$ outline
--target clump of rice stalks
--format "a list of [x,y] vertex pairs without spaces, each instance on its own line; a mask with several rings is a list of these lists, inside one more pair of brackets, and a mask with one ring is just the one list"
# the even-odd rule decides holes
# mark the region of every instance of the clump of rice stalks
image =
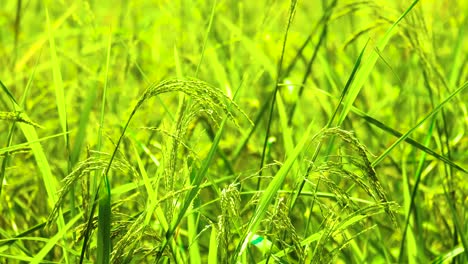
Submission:
[[[111,257],[111,263],[128,263],[133,255],[137,255],[134,251],[138,248],[142,251],[143,247],[138,245],[140,240],[146,239],[145,236],[146,225],[144,224],[145,216],[144,214],[140,214],[137,218],[132,221],[128,221],[126,224],[120,227],[123,231],[122,233],[124,234],[121,238],[115,245]],[[153,239],[158,240],[158,236],[154,236]]]
[[[260,249],[265,262],[269,259],[280,261],[297,262],[328,263],[333,261],[350,243],[358,243],[354,240],[361,234],[373,228],[382,223],[377,216],[386,213],[397,227],[394,212],[397,208],[396,204],[389,201],[385,192],[369,160],[367,150],[350,132],[335,128],[329,128],[320,132],[313,137],[312,142],[329,146],[329,150],[320,151],[321,160],[315,159],[306,163],[307,168],[301,181],[305,181],[306,185],[297,192],[283,189],[291,184],[283,184],[287,179],[283,174],[290,173],[292,165],[291,157],[297,161],[297,156],[289,157],[267,187],[262,193],[255,212],[255,219],[262,218],[261,228],[255,230],[255,224],[249,223],[251,229],[245,232],[255,231],[254,235],[244,235],[250,244]],[[289,193],[296,198],[287,203],[284,195]],[[296,148],[300,148],[305,141],[301,141]],[[242,249],[238,257],[244,257]],[[307,210],[299,210],[298,205]],[[384,227],[389,222],[383,222]],[[298,226],[302,230],[295,230]],[[275,201],[275,206],[270,205]]]
[[[216,125],[221,116],[219,109],[237,126],[237,122],[231,110],[236,110],[249,120],[248,118],[232,100],[218,89],[211,86],[204,82],[196,80],[169,80],[148,88],[138,102],[135,109],[141,106],[143,102],[154,96],[164,93],[171,92],[182,92],[190,97],[191,103],[184,99],[177,112],[175,120],[170,131],[157,130],[167,135],[163,154],[162,178],[165,182],[165,194],[175,193],[186,185],[193,163],[199,160],[196,154],[184,141],[191,122],[199,116],[202,115],[206,116],[213,121]],[[167,222],[171,222],[179,199],[179,195],[167,200],[165,208]],[[190,155],[183,157],[182,154],[188,150]],[[193,162],[188,162],[189,158]]]
[[223,263],[227,263],[229,257],[229,253],[232,249],[235,240],[239,235],[241,230],[240,201],[241,203],[240,193],[238,189],[238,184],[233,183],[228,186],[222,190],[220,200],[221,213],[218,217],[218,226],[217,224],[218,232],[218,247],[220,255],[219,259]]
[[[319,173],[322,177],[320,178],[323,180],[330,176],[336,176],[339,178],[347,179],[356,184],[377,202],[388,202],[388,199],[376,175],[376,173],[367,156],[368,152],[364,145],[363,145],[353,136],[351,132],[336,128],[330,128],[322,132],[320,140],[324,140],[328,137],[333,136],[337,136],[344,143],[338,148],[339,154],[335,156],[328,156],[330,160],[323,163],[316,167],[315,171]],[[396,227],[396,218],[391,210],[387,210],[387,212],[391,218]],[[347,201],[352,201],[348,199]]]
[[[329,194],[333,197],[335,202],[317,198],[313,201],[312,205],[317,204],[323,217],[318,217],[322,221],[316,221],[319,228],[314,231],[320,232],[320,238],[315,245],[312,256],[312,262],[323,263],[332,263],[339,253],[343,249],[362,233],[376,227],[371,217],[385,212],[396,227],[398,227],[394,212],[397,208],[396,204],[389,201],[372,165],[368,158],[368,151],[350,132],[337,128],[331,128],[323,131],[317,139],[323,141],[329,139],[337,148],[338,155],[326,154],[323,163],[313,164],[308,176],[308,182],[315,195],[321,191]],[[368,203],[365,206],[358,204],[356,200]],[[356,191],[355,187],[360,187]],[[373,201],[366,198],[370,197]]]
[[304,248],[300,245],[301,239],[297,233],[295,228],[289,216],[289,210],[288,203],[285,198],[280,196],[277,200],[272,212],[267,214],[267,218],[265,219],[264,224],[267,227],[264,236],[270,239],[272,244],[269,248],[263,249],[270,251],[277,252],[279,248],[290,249],[290,254],[294,255],[294,259],[296,259],[300,264],[304,259],[305,253]]
[[[185,137],[190,123],[201,114],[206,115],[217,124],[217,120],[221,119],[221,113],[225,115],[238,126],[232,111],[236,110],[246,117],[246,116],[233,101],[219,90],[201,81],[195,80],[170,80],[149,86],[137,102],[129,116],[112,154],[102,154],[79,163],[76,169],[64,179],[64,185],[61,191],[59,200],[49,218],[49,223],[57,217],[60,208],[64,202],[65,196],[71,189],[73,185],[93,171],[101,171],[102,178],[107,178],[109,171],[120,171],[125,174],[123,170],[130,171],[138,181],[142,177],[135,168],[124,159],[117,159],[116,154],[127,129],[133,117],[144,103],[154,96],[170,92],[180,92],[188,95],[191,99],[184,99],[177,112],[171,131],[163,133],[166,134],[163,151],[163,161],[156,174],[157,179],[150,188],[157,190],[160,179],[165,183],[164,196],[160,199],[157,192],[144,195],[147,199],[146,205],[136,217],[129,218],[127,222],[123,221],[117,226],[114,218],[111,226],[116,228],[111,232],[116,241],[115,246],[110,256],[114,263],[125,262],[137,252],[146,256],[151,255],[155,252],[166,255],[179,261],[183,261],[183,257],[178,253],[171,237],[195,196],[199,190],[203,175],[194,179],[189,178],[192,172],[193,161],[200,160],[185,142]],[[104,182],[100,180],[94,198],[87,202],[92,209],[83,208],[87,212],[92,212],[87,215],[88,221],[84,237],[85,244],[83,248],[87,248],[86,242],[91,232],[95,227],[94,214],[96,203],[99,199],[99,190]],[[189,190],[190,194],[183,202],[183,207],[177,206],[181,198]],[[191,156],[181,156],[181,149],[189,150]],[[155,224],[151,224],[156,214],[158,220]],[[150,246],[142,247],[147,241],[151,241]],[[171,250],[166,250],[167,243],[171,245]],[[132,232],[120,232],[116,229],[127,230]],[[164,202],[166,206],[163,210],[160,204]],[[115,214],[114,208],[108,210]],[[174,221],[174,215],[179,216]]]
[[[195,163],[198,159],[197,155],[185,142],[185,136],[188,130],[189,125],[197,116],[197,114],[202,114],[206,112],[212,113],[212,111],[208,111],[197,104],[192,104],[188,105],[187,100],[184,100],[177,112],[176,120],[172,127],[171,131],[167,132],[159,130],[167,136],[165,144],[163,148],[163,168],[164,168],[162,177],[164,181],[166,194],[173,193],[185,186],[192,167],[185,163],[190,159]],[[167,213],[167,217],[168,222],[171,222],[179,196],[176,196],[166,202],[165,212]],[[185,157],[182,156],[186,151],[190,154]]]

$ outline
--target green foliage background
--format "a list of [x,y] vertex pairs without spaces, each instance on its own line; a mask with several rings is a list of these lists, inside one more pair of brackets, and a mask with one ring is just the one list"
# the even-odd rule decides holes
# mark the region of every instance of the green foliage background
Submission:
[[425,263],[468,262],[468,186],[466,182],[468,162],[467,60],[468,54],[467,25],[468,3],[464,1],[221,1],[4,1],[0,10],[0,180],[0,263],[96,263],[190,263]]

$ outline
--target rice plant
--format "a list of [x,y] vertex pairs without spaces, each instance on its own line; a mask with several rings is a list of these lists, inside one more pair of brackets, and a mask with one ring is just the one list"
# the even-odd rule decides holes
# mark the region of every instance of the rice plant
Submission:
[[468,258],[467,213],[467,116],[466,101],[468,45],[466,39],[468,4],[461,2],[382,1],[182,1],[60,2],[7,0],[0,15],[0,88],[0,263],[466,263]]

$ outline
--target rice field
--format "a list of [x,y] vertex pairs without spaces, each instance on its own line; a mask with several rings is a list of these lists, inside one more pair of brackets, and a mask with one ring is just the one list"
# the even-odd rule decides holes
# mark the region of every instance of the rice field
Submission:
[[208,1],[37,1],[5,0],[0,11],[0,263],[415,263],[468,263],[468,91],[468,17],[468,1],[358,1],[354,0],[290,1],[265,0],[253,1],[212,0]]

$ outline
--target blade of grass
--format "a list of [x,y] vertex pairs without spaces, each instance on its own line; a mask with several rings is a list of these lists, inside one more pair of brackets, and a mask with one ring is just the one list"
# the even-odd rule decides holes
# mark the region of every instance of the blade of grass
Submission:
[[[35,260],[34,259],[33,257],[24,256],[12,255],[8,254],[0,253],[0,257],[5,260],[11,259],[14,260],[22,261],[28,263],[30,263]],[[21,263],[20,261],[19,263]]]
[[[67,158],[68,164],[68,169],[67,174],[72,171],[71,162],[69,138],[68,129],[68,124],[66,108],[66,104],[64,92],[64,88],[60,61],[57,55],[57,50],[55,42],[55,31],[51,23],[50,19],[47,4],[45,7],[46,20],[47,28],[47,32],[49,43],[52,66],[52,71],[56,100],[55,100],[57,108],[59,119],[60,126],[63,133],[63,137],[65,145],[63,156]],[[75,207],[74,202],[75,197],[73,189],[70,193],[70,197],[71,201],[70,207],[73,211]]]
[[448,252],[434,259],[431,263],[434,264],[440,264],[449,263],[449,261],[454,259],[456,257],[464,253],[465,249],[461,246],[457,246]]
[[[110,233],[111,223],[111,190],[109,179],[107,173],[102,175],[104,183],[104,189],[101,189],[99,202],[98,221],[98,225],[97,256],[97,263],[108,264],[110,260],[110,255],[112,248]],[[112,31],[110,28],[109,33],[107,47],[105,74],[103,97],[102,99],[101,108],[100,124],[98,136],[98,151],[100,150],[102,142],[102,129],[104,125],[105,107],[108,86],[109,84],[109,74],[111,50],[112,38]]]
[[208,264],[217,264],[218,254],[217,250],[218,248],[217,232],[216,227],[214,224],[211,224],[211,227],[212,231],[210,237],[209,247],[208,254]]
[[289,121],[287,110],[286,112],[286,107],[282,99],[282,97],[280,93],[277,97],[277,108],[279,119],[279,120],[281,127],[282,135],[284,143],[285,156],[286,156],[293,151],[294,147],[294,140],[293,136],[292,129],[288,124],[288,119]]
[[453,62],[449,78],[449,87],[455,87],[459,79],[465,64],[467,60],[468,55],[464,52],[462,47],[466,43],[464,39],[466,38],[465,32],[465,28],[468,23],[468,17],[465,17],[465,21],[459,29],[453,52],[451,61]]
[[[416,237],[411,229],[408,239],[406,237],[409,226],[413,227],[417,230],[422,230],[422,229],[417,222],[418,226],[415,226],[415,223],[410,223],[411,217],[413,215],[413,210],[419,210],[415,205],[416,199],[416,195],[419,189],[419,185],[421,180],[421,177],[426,159],[426,153],[423,152],[419,160],[418,166],[415,174],[414,181],[414,185],[411,191],[407,188],[404,188],[405,192],[404,196],[405,198],[406,209],[404,229],[401,241],[399,257],[399,262],[403,261],[402,257],[404,252],[404,244],[408,241],[407,245],[408,255],[408,263],[414,263],[415,260],[421,263],[421,259],[415,259],[410,256],[410,253],[417,257],[423,248],[417,244]],[[435,118],[432,119],[428,133],[425,138],[424,143],[427,147],[429,144],[432,137],[435,123]],[[403,186],[409,186],[409,180],[405,178],[406,184]],[[404,177],[406,178],[406,173],[404,173]],[[407,170],[402,170],[405,172]],[[414,214],[419,215],[415,213]]]
[[196,223],[197,214],[196,213],[192,213],[188,215],[187,216],[187,232],[189,248],[190,263],[202,263],[201,250],[200,252],[199,242],[197,237],[197,233],[198,229]]
[[[156,191],[155,191],[148,175],[141,159],[136,145],[132,143],[134,151],[139,170],[147,193],[148,193],[148,203],[151,203],[151,199],[152,200],[157,198]],[[139,148],[143,148],[143,143],[139,142],[133,134],[131,132],[133,140],[138,144]]]
[[101,191],[99,203],[98,218],[98,230],[97,237],[98,235],[97,246],[97,263],[109,263],[110,259],[111,247],[111,239],[110,235],[111,223],[111,214],[112,216],[111,207],[110,185],[106,176],[104,174],[103,179],[104,183],[104,187]]
[[[6,93],[8,97],[14,104],[19,105],[18,103],[11,92],[4,84],[0,79],[0,84],[4,93]],[[30,85],[26,86],[29,87],[29,86]]]
[[265,164],[265,160],[268,143],[270,135],[271,126],[273,118],[274,109],[276,104],[276,99],[279,87],[281,80],[281,73],[283,69],[283,65],[284,55],[286,51],[286,45],[288,37],[289,30],[292,23],[296,7],[297,1],[295,0],[291,0],[289,14],[289,16],[284,35],[281,54],[277,67],[277,71],[275,84],[274,88],[272,92],[272,99],[270,105],[269,113],[267,119],[266,132],[263,145],[261,158],[259,166],[259,176],[256,189],[259,190],[261,182],[264,164]]
[[205,52],[207,46],[208,40],[210,34],[213,21],[215,14],[216,7],[217,3],[217,0],[215,0],[213,3],[209,21],[204,38],[204,41],[202,47],[201,56],[195,72],[195,77],[198,77],[199,70],[204,58]]

